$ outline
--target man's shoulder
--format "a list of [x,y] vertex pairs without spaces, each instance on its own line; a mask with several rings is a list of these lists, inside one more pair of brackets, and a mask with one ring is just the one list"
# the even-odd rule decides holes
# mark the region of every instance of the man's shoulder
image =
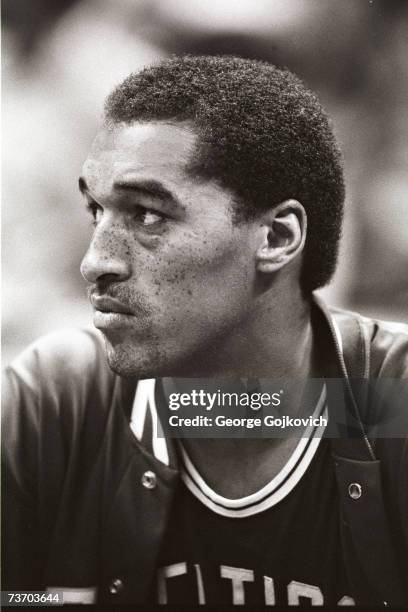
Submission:
[[2,389],[2,422],[9,451],[13,455],[18,440],[19,445],[27,445],[33,455],[32,460],[36,462],[34,449],[38,443],[51,454],[55,451],[56,440],[64,440],[61,448],[70,448],[80,443],[81,436],[88,432],[86,446],[96,448],[103,437],[111,413],[121,415],[115,408],[121,405],[125,411],[131,406],[136,382],[124,380],[110,369],[105,354],[104,341],[96,330],[86,328],[62,330],[42,337],[30,345],[5,368]]
[[106,362],[103,340],[98,331],[89,328],[75,329],[62,330],[45,335],[26,347],[22,353],[5,369],[12,373],[26,386],[35,393],[41,385],[55,386],[59,384],[66,385],[71,381],[75,382],[89,378],[94,379],[102,377],[110,377],[114,376]]
[[328,306],[328,309],[335,319],[340,322],[352,319],[356,319],[371,332],[372,339],[374,339],[377,333],[387,333],[393,336],[400,336],[406,339],[408,338],[408,324],[401,322],[385,320],[377,318],[369,317],[359,312],[340,308],[333,306]]
[[112,404],[112,398],[116,396],[113,390],[122,388],[121,379],[108,367],[103,340],[98,331],[89,328],[82,329],[67,329],[47,334],[31,344],[5,368],[2,391],[4,419],[9,416],[13,421],[17,419],[28,419],[37,424],[55,419],[61,422],[76,422],[83,419],[85,414],[93,414],[93,420],[103,420],[107,416]]
[[360,313],[329,306],[329,311],[338,329],[343,340],[347,341],[349,328],[353,324],[357,324],[367,348],[367,357],[369,361],[369,376],[376,377],[408,378],[408,324],[401,322],[397,322],[368,317]]

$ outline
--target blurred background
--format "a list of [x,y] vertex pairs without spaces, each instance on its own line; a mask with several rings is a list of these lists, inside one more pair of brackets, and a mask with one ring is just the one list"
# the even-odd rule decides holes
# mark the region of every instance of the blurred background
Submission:
[[79,266],[92,230],[77,190],[77,178],[100,119],[105,95],[129,73],[172,53],[232,54],[263,59],[295,71],[318,94],[331,117],[344,153],[347,188],[346,218],[339,267],[333,283],[322,293],[331,303],[383,318],[408,321],[408,70],[408,2],[402,0],[206,0],[3,0],[3,364],[15,356],[29,341],[56,328],[88,324],[91,319]]

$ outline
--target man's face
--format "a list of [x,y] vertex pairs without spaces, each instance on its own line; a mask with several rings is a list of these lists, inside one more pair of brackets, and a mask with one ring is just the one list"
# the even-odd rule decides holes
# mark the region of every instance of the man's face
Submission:
[[158,376],[199,374],[202,364],[217,360],[222,346],[243,328],[251,308],[255,273],[254,246],[248,223],[233,224],[233,196],[214,182],[202,182],[188,175],[185,168],[196,142],[196,135],[185,124],[147,123],[118,124],[114,129],[104,128],[99,132],[84,166],[80,184],[95,220],[95,227],[89,249],[81,265],[82,275],[91,283],[90,294],[95,311],[94,324],[105,335],[109,365],[118,373],[144,378]]

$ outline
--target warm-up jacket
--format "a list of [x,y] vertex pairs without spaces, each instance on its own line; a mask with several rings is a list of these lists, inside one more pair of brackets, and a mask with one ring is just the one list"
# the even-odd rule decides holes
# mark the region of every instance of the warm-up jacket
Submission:
[[[179,475],[174,452],[169,452],[170,464],[166,465],[143,448],[128,426],[137,380],[118,377],[107,366],[102,339],[97,331],[75,330],[47,336],[29,347],[6,371],[3,408],[3,589],[38,590],[57,587],[82,592],[92,601],[115,604],[145,602],[149,594]],[[356,412],[353,420],[361,430],[353,438],[332,439],[332,448],[339,494],[343,556],[351,586],[351,594],[357,603],[380,604],[408,603],[408,429],[395,439],[370,439],[365,435],[363,421]],[[344,379],[346,400],[354,411],[369,411],[371,406],[355,396],[346,377],[396,379],[408,378],[408,326],[380,323],[345,311],[327,310],[317,299],[314,306],[314,334],[328,367],[328,376]],[[381,405],[377,410],[388,411],[386,396]],[[359,496],[354,495],[351,485],[358,485]]]

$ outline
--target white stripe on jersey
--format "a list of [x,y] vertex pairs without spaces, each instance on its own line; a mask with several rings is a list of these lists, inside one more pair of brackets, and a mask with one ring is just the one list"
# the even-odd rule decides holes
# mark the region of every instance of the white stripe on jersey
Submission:
[[[155,379],[145,379],[138,382],[137,386],[131,414],[130,426],[137,439],[143,443],[149,450],[152,449],[154,456],[165,465],[169,465],[169,456],[166,439],[158,436],[158,419],[155,398]],[[148,417],[150,417],[152,425],[151,440],[144,440],[144,434],[146,430],[145,424]]]
[[[321,438],[324,432],[325,425],[317,427],[309,426],[300,440],[289,459],[277,475],[266,485],[261,489],[253,494],[239,499],[229,499],[217,494],[203,479],[188,456],[180,441],[181,452],[183,463],[183,468],[181,476],[188,489],[204,504],[213,511],[224,516],[238,518],[250,516],[266,510],[279,502],[290,493],[303,476],[311,462],[319,446]],[[315,418],[321,416],[328,419],[328,412],[326,404],[326,389],[324,385],[312,417]]]

